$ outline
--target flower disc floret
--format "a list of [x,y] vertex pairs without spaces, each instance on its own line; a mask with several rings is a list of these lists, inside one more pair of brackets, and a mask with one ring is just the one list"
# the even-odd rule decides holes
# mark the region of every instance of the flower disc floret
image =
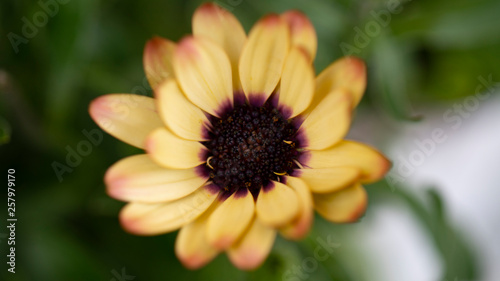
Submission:
[[246,104],[236,106],[220,118],[215,118],[212,122],[213,128],[209,134],[211,139],[203,143],[209,150],[206,166],[211,179],[220,188],[231,193],[235,192],[242,188],[248,188],[253,194],[257,194],[261,187],[267,185],[271,180],[278,181],[280,176],[291,174],[297,166],[296,161],[300,153],[296,150],[298,142],[295,138],[297,130],[291,122],[283,117],[279,110],[268,103],[260,107],[256,107]]

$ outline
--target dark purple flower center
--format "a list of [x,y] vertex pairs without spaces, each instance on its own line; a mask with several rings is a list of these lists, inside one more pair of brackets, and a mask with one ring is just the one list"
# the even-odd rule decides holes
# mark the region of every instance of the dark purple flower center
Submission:
[[206,166],[211,181],[222,190],[230,194],[246,187],[256,196],[261,187],[266,185],[272,180],[278,181],[283,176],[291,173],[298,167],[296,161],[301,153],[296,149],[300,146],[296,138],[297,128],[288,120],[283,117],[279,110],[267,103],[262,106],[256,107],[246,104],[236,106],[218,118],[212,120],[212,129],[209,133],[210,140],[203,143],[209,150]]

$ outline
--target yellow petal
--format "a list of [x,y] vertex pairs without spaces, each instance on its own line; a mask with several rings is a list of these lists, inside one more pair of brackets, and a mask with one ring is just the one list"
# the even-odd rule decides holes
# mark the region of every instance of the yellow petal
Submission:
[[205,162],[206,158],[205,155],[206,149],[200,142],[181,139],[173,134],[167,128],[159,128],[152,133],[148,138],[146,144],[146,150],[155,162],[168,168],[177,169],[183,169],[192,168]]
[[263,263],[271,251],[276,235],[276,230],[273,229],[263,224],[256,218],[255,218],[246,233],[244,233],[242,237],[236,244],[229,248],[227,252],[230,260],[236,267],[242,270],[251,270],[256,268]]
[[292,46],[296,46],[304,48],[307,51],[310,64],[314,59],[316,54],[317,48],[317,36],[314,27],[307,17],[302,12],[294,10],[285,12],[280,16],[287,22],[290,29],[291,38],[291,42]]
[[337,89],[342,89],[348,92],[352,98],[352,108],[356,107],[362,97],[366,87],[366,67],[363,61],[354,57],[346,57],[336,61],[333,63],[320,73],[316,80],[316,90],[312,106],[316,106],[321,100],[324,97]]
[[361,185],[357,184],[353,186],[340,191],[327,194],[313,194],[314,206],[318,213],[326,219],[332,222],[340,223],[355,222],[364,212],[367,205],[367,195],[365,190]]
[[303,112],[309,105],[312,99],[314,91],[314,71],[303,49],[296,48],[292,48],[287,57],[284,67],[280,85],[279,104],[285,114],[285,118],[291,118]]
[[305,161],[300,161],[305,165],[314,169],[317,168],[330,168],[346,166],[355,167],[361,171],[361,181],[365,183],[370,183],[379,180],[387,173],[391,166],[391,162],[379,152],[373,148],[367,145],[353,141],[344,140],[332,147],[325,150],[305,152]]
[[123,227],[131,233],[139,235],[153,235],[165,233],[176,230],[199,217],[203,212],[209,208],[218,195],[206,188],[202,187],[189,195],[178,200],[169,202],[152,204],[132,202],[125,206],[120,213],[120,221]]
[[285,21],[276,15],[269,15],[260,20],[251,30],[246,44],[243,49],[239,63],[240,78],[244,92],[252,104],[259,106],[263,104],[275,89],[281,76],[285,59],[288,52],[290,43],[288,26]]
[[122,141],[139,148],[144,148],[146,137],[154,130],[163,126],[162,122],[156,111],[154,98],[129,94],[110,94],[94,99],[91,103],[89,109],[90,116],[102,129]]
[[144,50],[143,61],[146,76],[150,84],[151,88],[155,88],[159,84],[167,78],[174,78],[174,72],[173,68],[172,61],[173,56],[176,45],[169,40],[159,37],[155,37],[150,40],[147,43]]
[[214,212],[210,217],[208,223],[208,240],[211,245],[218,249],[226,249],[234,244],[248,226],[254,215],[255,204],[252,196],[250,192],[246,191],[247,192],[238,192],[233,194],[222,203]]
[[205,111],[213,115],[218,116],[226,108],[233,105],[233,93],[231,67],[229,59],[223,49],[208,39],[204,38],[185,37],[179,43],[174,55],[174,68],[177,79],[181,88],[189,100]]
[[242,26],[235,16],[226,10],[213,3],[205,3],[198,8],[194,13],[192,22],[193,30],[193,35],[196,37],[205,37],[210,39],[217,43],[224,50],[228,56],[231,64],[233,87],[235,91],[241,90],[241,82],[240,84],[238,65],[240,55],[246,40],[246,35]]
[[184,139],[200,141],[206,140],[207,136],[207,131],[205,125],[209,123],[203,111],[188,100],[181,91],[177,83],[174,79],[170,79],[159,85],[155,91],[158,99],[159,111],[160,115],[165,123],[172,132]]
[[208,177],[194,168],[179,170],[167,169],[158,165],[152,161],[148,155],[143,154],[128,157],[121,160],[109,168],[105,175],[105,179],[108,194],[112,197],[123,201],[156,202],[171,201],[181,198],[190,194],[200,187],[207,181]]
[[207,229],[208,219],[219,204],[216,201],[197,219],[181,228],[176,239],[175,246],[175,251],[177,256],[184,266],[190,269],[197,269],[205,265],[213,259],[220,252],[207,242]]
[[304,181],[299,178],[287,176],[286,179],[286,185],[294,189],[298,196],[300,208],[300,212],[298,218],[297,218],[289,224],[280,229],[281,235],[288,239],[295,240],[301,239],[305,237],[308,233],[313,221],[314,216],[312,195],[308,187]]
[[322,102],[315,107],[302,124],[299,130],[299,137],[303,139],[304,146],[308,149],[314,150],[318,150],[327,148],[342,140],[349,130],[351,118],[351,102],[349,94],[341,90],[336,91],[331,93],[324,98]]
[[299,173],[301,179],[304,180],[312,192],[319,193],[328,193],[340,190],[347,187],[359,179],[360,172],[357,168],[351,167],[336,167],[334,168],[312,169],[302,169],[298,170],[298,175]]
[[256,212],[259,219],[265,224],[269,226],[278,228],[284,226],[297,217],[300,210],[299,205],[299,200],[296,192],[289,187],[279,182],[271,182],[268,186],[262,188],[258,196],[256,204]]

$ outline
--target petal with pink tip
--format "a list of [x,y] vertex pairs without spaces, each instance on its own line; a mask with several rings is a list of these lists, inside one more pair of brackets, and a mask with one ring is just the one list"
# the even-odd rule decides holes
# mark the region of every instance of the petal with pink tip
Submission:
[[220,251],[214,248],[207,240],[207,226],[209,217],[220,204],[216,201],[197,219],[181,228],[176,239],[175,246],[175,251],[176,255],[182,263],[185,266],[190,269],[197,269],[202,267],[215,258]]
[[105,181],[107,188],[107,193],[114,198],[125,201],[148,202],[152,203],[176,200],[190,194],[199,188],[207,181],[208,177],[199,172],[195,168],[178,170],[179,169],[167,169],[158,165],[146,154],[129,156],[121,160],[109,168],[105,176]]
[[159,84],[163,81],[168,78],[174,78],[174,72],[172,62],[174,52],[176,45],[172,41],[159,37],[154,37],[147,42],[144,50],[143,61],[145,73],[149,83],[152,89],[153,89]]
[[253,105],[258,106],[262,105],[268,98],[275,89],[280,79],[282,73],[285,60],[290,47],[289,29],[286,22],[277,15],[268,15],[259,21],[252,29],[249,34],[248,40],[243,49],[239,63],[240,78],[244,92],[247,97]]
[[198,8],[195,12],[192,19],[193,33],[194,37],[205,37],[211,39],[221,47],[227,54],[231,63],[233,87],[235,91],[241,90],[241,85],[239,75],[238,64],[241,52],[246,40],[246,35],[242,26],[235,16],[226,10],[213,3],[205,3]]
[[230,62],[228,57],[222,48],[212,41],[204,37],[184,37],[179,43],[173,59],[176,78],[182,90],[189,100],[197,106],[207,112],[215,116],[219,116],[222,111],[233,104],[233,98],[232,75]]
[[292,46],[297,46],[303,48],[307,51],[309,62],[310,64],[314,59],[316,54],[317,48],[317,36],[314,27],[306,15],[299,11],[295,10],[285,12],[280,16],[287,22],[290,29],[291,38],[291,42]]
[[207,227],[208,231],[207,236],[209,243],[217,249],[226,249],[235,243],[248,226],[254,215],[255,204],[252,196],[250,192],[246,191],[244,192],[240,191],[235,193],[234,193],[223,202],[213,213],[209,218]]
[[227,252],[230,260],[236,267],[242,270],[251,270],[256,268],[263,263],[271,251],[276,235],[276,230],[263,224],[256,218],[255,218],[246,233],[244,233],[242,237],[236,244],[229,248]]
[[337,60],[320,73],[316,79],[316,89],[315,96],[311,105],[312,106],[316,106],[322,99],[333,91],[340,89],[346,91],[351,95],[352,103],[352,108],[356,107],[360,101],[366,88],[366,67],[363,61],[354,57],[347,57]]
[[339,191],[328,194],[313,194],[314,206],[318,213],[326,219],[332,222],[339,223],[344,223],[353,222],[363,215],[367,205],[367,195],[365,190],[359,183],[351,187]]
[[130,94],[110,94],[96,98],[92,101],[89,107],[89,113],[93,120],[105,131],[124,142],[139,148],[144,148],[146,137],[154,130],[164,126],[156,110],[154,98]]
[[390,162],[386,157],[376,150],[368,145],[353,141],[344,140],[339,143],[327,149],[318,151],[310,151],[305,153],[305,157],[306,159],[303,164],[314,169],[317,168],[330,168],[346,166],[358,168],[361,172],[360,180],[364,183],[371,183],[380,179],[387,173],[391,166]]
[[300,213],[298,217],[293,221],[280,229],[281,235],[288,239],[294,240],[298,240],[304,238],[308,233],[312,224],[314,218],[312,194],[305,182],[299,178],[287,176],[286,179],[286,184],[297,192],[300,208]]

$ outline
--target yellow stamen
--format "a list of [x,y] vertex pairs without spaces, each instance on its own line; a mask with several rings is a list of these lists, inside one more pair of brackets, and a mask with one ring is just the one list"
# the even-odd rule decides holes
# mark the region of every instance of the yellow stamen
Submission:
[[209,161],[213,158],[213,156],[209,156],[211,157],[208,157],[206,162],[207,166],[208,166],[212,169],[215,169],[210,165]]
[[287,175],[287,173],[285,172],[280,173],[276,172],[272,172],[275,174],[280,176]]
[[303,169],[303,167],[300,162],[294,159],[295,160],[293,160],[296,165],[299,166],[300,169]]
[[284,140],[282,141],[288,144],[291,144],[293,142],[291,141]]

